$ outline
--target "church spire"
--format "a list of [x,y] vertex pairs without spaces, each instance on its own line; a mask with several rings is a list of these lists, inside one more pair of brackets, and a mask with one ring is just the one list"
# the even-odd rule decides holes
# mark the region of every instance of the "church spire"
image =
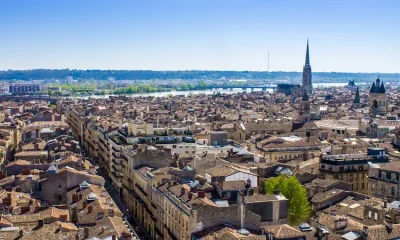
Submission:
[[306,55],[305,66],[310,66],[309,50],[309,41],[307,38],[307,44]]

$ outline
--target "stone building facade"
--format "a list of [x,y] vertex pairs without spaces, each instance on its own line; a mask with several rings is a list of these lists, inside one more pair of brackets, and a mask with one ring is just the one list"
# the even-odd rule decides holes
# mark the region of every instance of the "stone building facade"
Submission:
[[386,90],[383,81],[381,81],[378,76],[378,79],[374,82],[373,82],[370,89],[369,98],[369,108],[370,114],[374,116],[377,115],[383,115],[387,113],[387,101]]

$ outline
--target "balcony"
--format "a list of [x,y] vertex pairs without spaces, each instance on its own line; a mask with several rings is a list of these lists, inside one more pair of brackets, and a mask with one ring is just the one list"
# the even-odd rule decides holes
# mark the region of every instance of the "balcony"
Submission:
[[113,152],[112,151],[112,156],[117,159],[121,160],[123,158],[121,158],[120,154]]
[[121,161],[119,159],[113,158],[112,157],[112,162],[116,165],[120,166],[121,165]]
[[121,172],[121,166],[119,165],[112,165],[112,167],[114,170],[115,171],[119,173]]
[[112,145],[112,150],[115,152],[120,152],[122,151],[118,149],[113,146]]
[[128,162],[128,158],[124,155],[126,154],[122,154],[119,156],[123,157],[121,158]]
[[120,182],[122,183],[122,179],[123,177],[118,173],[113,171],[112,174],[112,176]]
[[113,172],[112,172],[110,176],[112,180],[118,187],[122,187],[122,178],[121,178],[118,176]]
[[136,188],[144,195],[147,196],[148,194],[146,192],[139,184],[135,183]]

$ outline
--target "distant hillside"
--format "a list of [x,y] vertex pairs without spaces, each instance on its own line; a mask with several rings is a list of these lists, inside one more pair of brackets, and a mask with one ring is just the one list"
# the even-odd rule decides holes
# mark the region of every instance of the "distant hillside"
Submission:
[[[0,71],[0,80],[26,80],[49,79],[63,79],[67,76],[71,76],[75,79],[87,79],[91,78],[104,80],[112,76],[116,80],[156,80],[179,79],[185,80],[206,79],[219,79],[223,78],[228,79],[266,79],[277,80],[281,79],[300,80],[303,74],[299,72],[275,72],[245,71],[199,71],[195,70],[191,71],[161,71],[139,70],[82,70],[60,69],[35,69],[33,70],[16,70]],[[360,81],[371,81],[377,78],[378,73],[355,73],[333,72],[315,72],[313,75],[313,81],[330,81],[328,80],[345,81],[353,80]],[[400,73],[393,74],[379,73],[381,79],[385,81],[400,81]]]

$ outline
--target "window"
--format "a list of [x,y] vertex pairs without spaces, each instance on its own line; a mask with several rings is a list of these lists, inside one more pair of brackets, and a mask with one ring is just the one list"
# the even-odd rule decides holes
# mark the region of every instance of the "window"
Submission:
[[113,209],[109,209],[108,216],[113,217],[114,217],[114,210]]
[[321,168],[324,169],[325,169],[325,165],[321,165]]
[[178,146],[174,145],[171,147],[175,149],[175,148]]
[[62,187],[62,185],[59,185],[59,189],[63,188]]
[[396,192],[396,187],[392,186],[391,191],[392,196],[394,196]]
[[372,212],[370,210],[368,213],[368,218],[370,218],[371,220],[372,216]]
[[374,219],[377,220],[378,220],[378,215],[375,211],[374,215]]

